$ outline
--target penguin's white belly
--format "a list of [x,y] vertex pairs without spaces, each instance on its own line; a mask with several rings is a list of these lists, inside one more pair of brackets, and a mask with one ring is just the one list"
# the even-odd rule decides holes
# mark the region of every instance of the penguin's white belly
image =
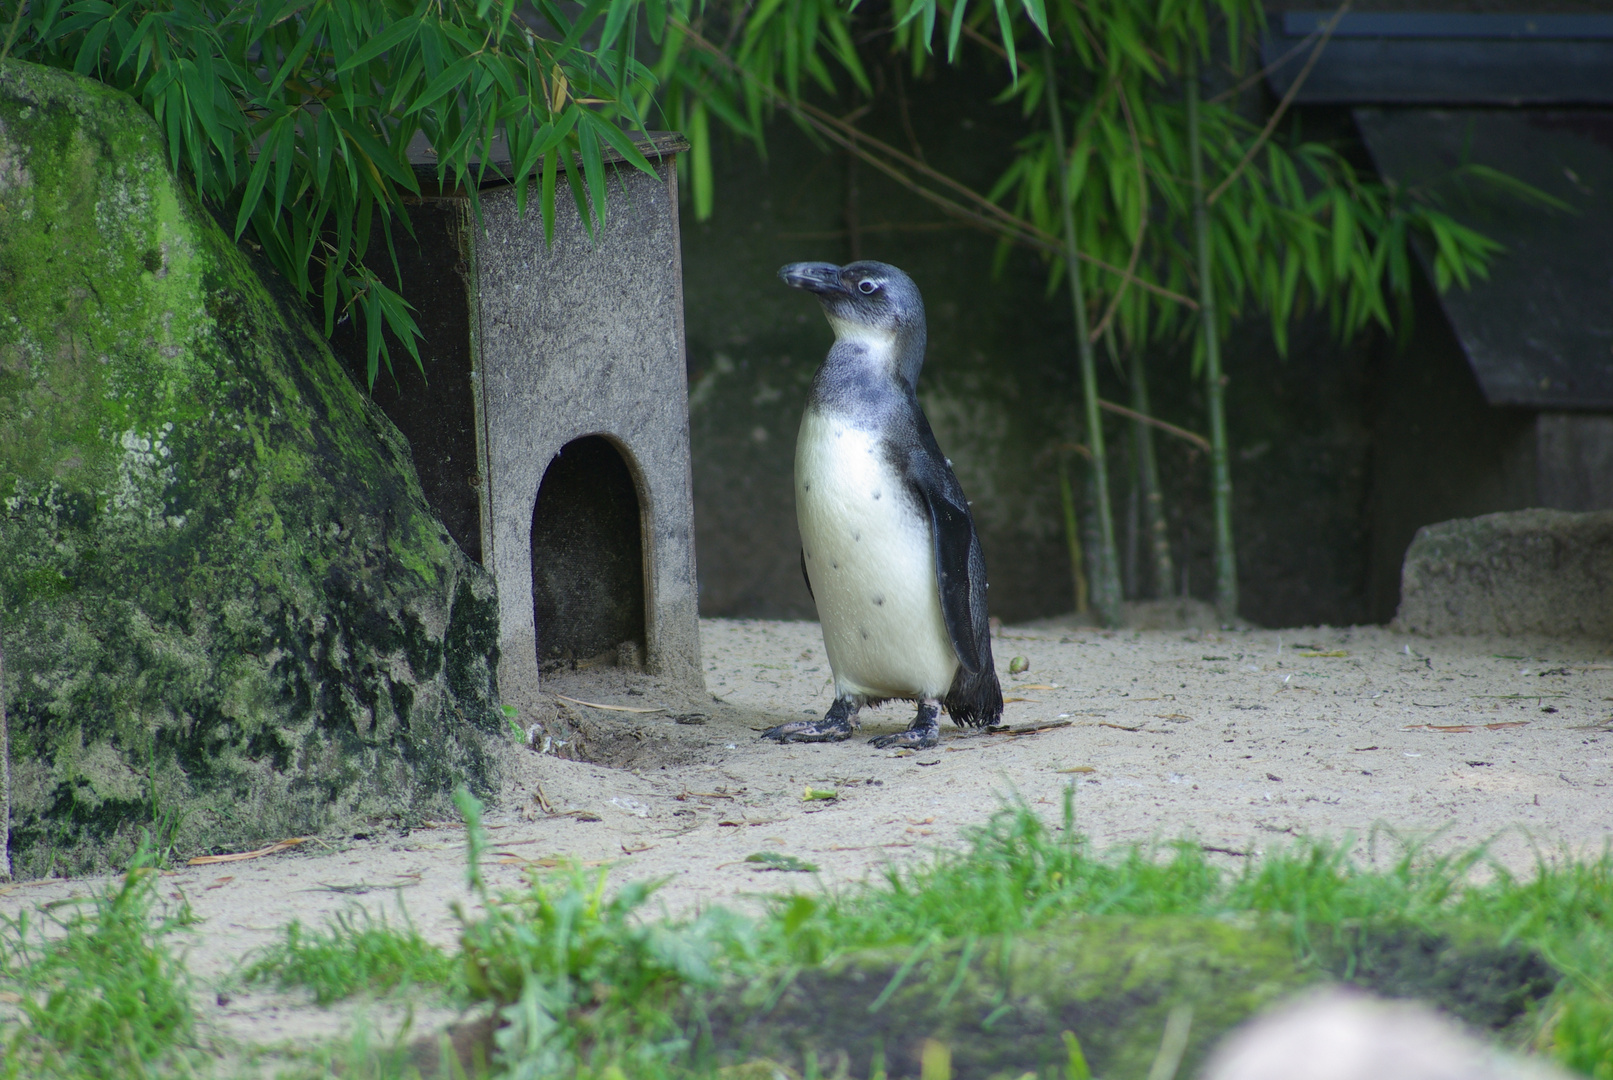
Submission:
[[949,689],[959,661],[943,622],[930,524],[884,458],[876,433],[823,415],[809,405],[799,433],[795,467],[797,511],[806,565],[838,694],[850,693],[872,698],[939,698]]

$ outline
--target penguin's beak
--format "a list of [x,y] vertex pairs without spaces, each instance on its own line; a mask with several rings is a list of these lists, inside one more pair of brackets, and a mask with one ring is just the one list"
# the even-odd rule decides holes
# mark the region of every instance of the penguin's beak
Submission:
[[778,275],[789,286],[820,294],[844,294],[846,290],[840,279],[840,267],[834,264],[819,262],[800,262],[787,265],[779,270]]

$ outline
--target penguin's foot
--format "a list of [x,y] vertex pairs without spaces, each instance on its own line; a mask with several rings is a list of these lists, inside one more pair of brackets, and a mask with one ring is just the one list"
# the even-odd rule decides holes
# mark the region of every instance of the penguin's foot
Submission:
[[816,721],[794,721],[771,728],[763,732],[760,737],[781,742],[840,742],[852,737],[857,708],[851,700],[843,698],[836,700],[824,718]]
[[849,720],[833,720],[826,718],[818,721],[795,721],[767,729],[759,737],[782,742],[836,742],[848,739],[853,735],[853,726]]
[[898,733],[875,737],[869,740],[870,744],[881,749],[895,748],[922,749],[937,746],[940,740],[939,709],[937,705],[921,701],[914,720],[908,729]]

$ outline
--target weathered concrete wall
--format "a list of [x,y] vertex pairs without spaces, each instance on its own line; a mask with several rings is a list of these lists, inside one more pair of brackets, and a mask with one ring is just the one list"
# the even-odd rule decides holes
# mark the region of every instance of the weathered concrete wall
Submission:
[[492,677],[498,628],[492,580],[463,556],[428,510],[397,429],[359,393],[295,306],[274,298],[237,248],[170,173],[160,131],[132,100],[91,80],[15,62],[0,66],[0,611],[7,649],[4,691],[13,739],[13,850],[20,875],[103,867],[126,858],[142,833],[183,853],[308,832],[372,816],[445,813],[454,784],[491,792],[496,778],[490,743],[502,727]]
[[1542,509],[1532,509],[1443,522],[1420,529],[1406,554],[1400,607],[1394,624],[1402,629],[1425,634],[1537,634],[1613,641],[1613,511],[1579,513]]
[[1542,412],[1536,416],[1537,505],[1556,509],[1580,511],[1613,510],[1613,414]]

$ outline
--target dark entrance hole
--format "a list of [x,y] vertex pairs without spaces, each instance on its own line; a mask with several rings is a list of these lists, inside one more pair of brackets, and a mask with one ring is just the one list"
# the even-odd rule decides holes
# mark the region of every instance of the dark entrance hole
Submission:
[[642,667],[645,643],[645,590],[640,508],[633,477],[619,450],[603,436],[587,436],[567,443],[547,467],[538,495],[531,532],[532,574],[538,659],[541,669],[567,665],[617,664]]

